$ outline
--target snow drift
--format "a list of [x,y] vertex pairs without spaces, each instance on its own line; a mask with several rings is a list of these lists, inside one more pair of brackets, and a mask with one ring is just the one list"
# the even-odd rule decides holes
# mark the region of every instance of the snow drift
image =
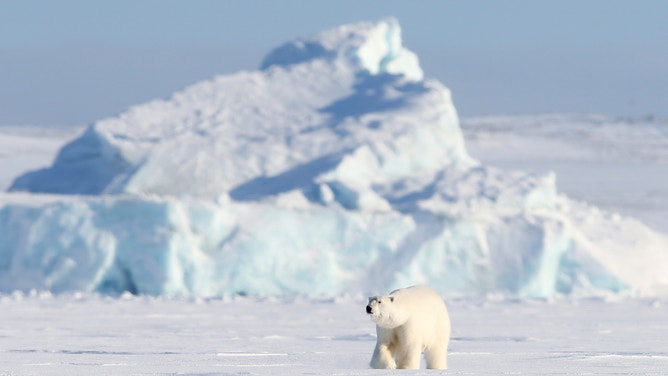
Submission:
[[635,221],[608,215],[557,194],[554,177],[503,171],[482,165],[468,156],[449,91],[437,81],[424,78],[416,55],[402,46],[399,24],[390,18],[379,22],[346,25],[286,44],[269,53],[259,70],[218,77],[196,84],[168,98],[137,106],[118,116],[93,123],[80,137],[62,148],[52,166],[16,178],[10,190],[64,194],[31,204],[9,203],[0,209],[0,291],[45,289],[57,292],[73,290],[181,295],[258,294],[336,294],[353,291],[385,291],[393,287],[425,282],[441,292],[477,293],[502,292],[530,296],[549,296],[559,293],[626,290],[656,292],[668,285],[660,265],[668,265],[668,239]]

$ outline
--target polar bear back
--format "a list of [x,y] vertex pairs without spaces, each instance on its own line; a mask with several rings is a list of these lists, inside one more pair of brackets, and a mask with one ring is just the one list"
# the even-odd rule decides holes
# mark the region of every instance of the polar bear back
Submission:
[[407,322],[424,323],[429,323],[432,325],[418,325],[423,339],[427,344],[436,338],[429,338],[437,334],[449,336],[450,332],[450,320],[444,300],[435,292],[431,289],[425,286],[414,286],[396,290],[390,293],[390,297],[394,297],[394,303],[403,308],[410,308],[402,311],[407,314],[404,318]]
[[433,305],[437,303],[445,309],[445,304],[442,298],[433,290],[425,286],[418,285],[410,287],[398,289],[391,292],[390,295],[404,302],[420,305],[422,303],[428,306],[434,307]]

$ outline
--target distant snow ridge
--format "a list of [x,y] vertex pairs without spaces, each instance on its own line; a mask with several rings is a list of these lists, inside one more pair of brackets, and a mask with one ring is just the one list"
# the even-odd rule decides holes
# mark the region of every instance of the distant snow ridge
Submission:
[[412,284],[429,284],[442,293],[506,293],[524,296],[551,296],[555,294],[630,291],[655,292],[666,288],[668,281],[659,265],[668,265],[668,239],[629,219],[619,218],[573,202],[557,193],[554,175],[537,176],[485,167],[468,156],[449,91],[437,81],[424,78],[416,56],[402,46],[400,28],[394,19],[343,26],[280,46],[269,54],[259,70],[218,77],[194,85],[168,98],[133,107],[119,116],[94,123],[79,138],[64,146],[51,167],[18,177],[10,190],[69,195],[59,197],[34,195],[36,204],[7,204],[0,211],[0,291],[43,289],[59,292],[78,290],[103,292],[210,296],[231,293],[267,295],[290,294],[338,294],[346,292],[375,292]]

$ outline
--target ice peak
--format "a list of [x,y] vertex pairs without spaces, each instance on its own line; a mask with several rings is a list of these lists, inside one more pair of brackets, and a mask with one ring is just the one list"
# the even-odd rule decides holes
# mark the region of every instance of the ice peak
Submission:
[[401,28],[396,18],[388,18],[375,22],[366,22],[344,25],[319,33],[309,38],[301,38],[283,45],[270,52],[261,64],[261,69],[266,69],[272,66],[287,66],[318,59],[344,59],[356,65],[360,68],[374,75],[384,73],[403,75],[412,80],[419,81],[423,79],[423,73],[416,55],[402,46]]
[[[214,198],[227,193],[234,199],[258,198],[256,188],[266,197],[319,185],[318,176],[332,169],[357,150],[367,150],[377,161],[365,179],[368,184],[384,182],[416,174],[432,173],[446,165],[469,161],[455,110],[448,89],[436,81],[422,79],[422,72],[413,53],[402,47],[400,28],[396,19],[339,26],[310,38],[297,40],[273,51],[262,65],[264,70],[240,72],[197,83],[163,100],[157,100],[135,106],[118,116],[96,122],[90,133],[64,148],[67,158],[58,158],[50,168],[25,174],[16,181],[11,190],[84,194],[122,193],[170,195],[185,197]],[[52,183],[52,176],[59,177],[57,187]],[[267,186],[265,178],[276,184]],[[297,171],[301,179],[292,178]]]

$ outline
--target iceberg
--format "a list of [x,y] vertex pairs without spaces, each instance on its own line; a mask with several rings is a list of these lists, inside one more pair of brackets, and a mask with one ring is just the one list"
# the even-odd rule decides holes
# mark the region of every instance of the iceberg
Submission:
[[313,179],[313,174],[333,168],[356,149],[365,148],[372,152],[383,172],[396,175],[419,169],[432,170],[450,160],[468,160],[449,90],[436,81],[424,81],[415,55],[401,46],[400,29],[395,19],[380,22],[349,25],[325,32],[313,38],[290,43],[271,52],[262,64],[261,70],[219,77],[193,85],[165,100],[158,100],[135,107],[114,118],[101,120],[91,125],[81,137],[63,148],[50,168],[25,174],[14,181],[9,190],[65,194],[150,194],[211,198],[226,194],[245,199],[294,188]]
[[165,99],[138,105],[117,116],[92,123],[78,138],[63,146],[50,167],[26,173],[15,180],[7,196],[30,194],[36,202],[10,201],[0,208],[0,291],[39,290],[188,296],[313,294],[320,295],[382,291],[413,284],[428,284],[440,292],[470,294],[504,293],[544,298],[559,294],[629,291],[647,293],[666,290],[668,281],[659,265],[668,265],[668,237],[651,231],[635,220],[611,215],[558,194],[554,173],[543,176],[485,166],[468,155],[450,91],[437,80],[425,78],[416,55],[402,45],[400,25],[393,19],[345,25],[287,43],[270,52],[257,70],[216,77],[195,84]]

